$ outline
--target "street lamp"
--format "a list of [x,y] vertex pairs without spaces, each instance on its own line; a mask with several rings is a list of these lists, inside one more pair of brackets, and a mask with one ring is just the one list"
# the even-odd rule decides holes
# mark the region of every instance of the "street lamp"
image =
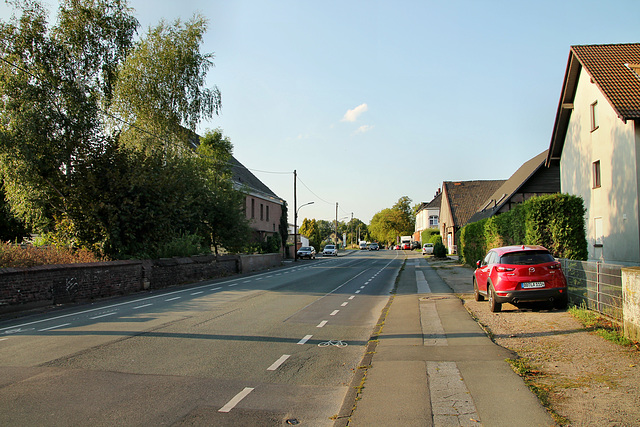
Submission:
[[307,205],[313,204],[315,202],[311,201],[302,205],[296,209],[295,208],[294,221],[294,262],[298,261],[297,260],[297,223],[298,213],[301,208]]

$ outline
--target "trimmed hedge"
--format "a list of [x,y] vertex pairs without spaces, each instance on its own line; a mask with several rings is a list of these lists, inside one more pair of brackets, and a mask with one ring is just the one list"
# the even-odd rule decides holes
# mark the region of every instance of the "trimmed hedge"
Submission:
[[460,255],[466,264],[474,267],[477,260],[482,259],[490,248],[511,245],[541,245],[547,248],[555,257],[579,260],[586,260],[588,256],[587,243],[585,236],[584,221],[585,210],[582,198],[566,194],[554,194],[531,198],[508,212],[469,224],[462,228],[460,235]]
[[442,242],[439,229],[426,229],[421,232],[421,241],[423,244],[426,243],[431,243]]

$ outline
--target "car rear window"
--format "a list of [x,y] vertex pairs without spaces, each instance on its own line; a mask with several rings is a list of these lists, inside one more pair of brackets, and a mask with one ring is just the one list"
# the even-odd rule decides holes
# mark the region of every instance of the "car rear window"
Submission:
[[326,244],[325,249],[335,249],[335,246],[333,245],[327,245]]
[[514,252],[503,255],[500,259],[500,264],[521,265],[533,265],[546,263],[551,262],[555,260],[553,256],[547,251],[523,251],[521,252]]

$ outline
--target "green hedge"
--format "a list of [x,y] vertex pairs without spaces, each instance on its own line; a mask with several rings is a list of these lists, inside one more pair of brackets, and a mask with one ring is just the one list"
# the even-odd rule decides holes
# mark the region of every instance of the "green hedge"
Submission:
[[426,229],[421,232],[421,241],[423,244],[427,243],[431,243],[442,242],[439,229]]
[[510,245],[531,244],[541,245],[549,249],[555,257],[580,260],[586,260],[588,255],[584,224],[584,218],[585,210],[582,198],[565,194],[554,194],[531,198],[508,212],[469,224],[462,228],[460,235],[460,255],[465,263],[473,267],[476,261],[483,258],[488,250],[495,247]]

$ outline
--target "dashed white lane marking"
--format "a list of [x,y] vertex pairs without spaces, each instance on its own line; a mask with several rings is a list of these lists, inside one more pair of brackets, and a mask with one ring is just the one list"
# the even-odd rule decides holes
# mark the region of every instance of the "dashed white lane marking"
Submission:
[[189,295],[196,295],[204,293],[204,291],[196,291],[198,292],[194,292]]
[[360,290],[356,290],[355,293],[357,294],[361,292]]
[[306,335],[305,337],[300,340],[297,344],[301,345],[305,344],[308,340],[312,338],[312,335]]
[[344,302],[340,305],[343,307],[344,307],[349,304],[348,303],[348,302]]
[[317,328],[321,328],[325,326],[328,322],[327,320],[324,320],[320,322],[317,326]]
[[166,298],[165,302],[173,301],[182,298],[180,297],[175,297],[167,299]]
[[220,287],[216,287],[214,288],[210,289],[213,291],[223,289]]
[[246,387],[218,411],[221,412],[225,412],[225,413],[229,412],[242,400],[251,392],[255,389],[253,388]]
[[134,307],[132,308],[135,310],[147,307],[152,305],[154,304],[149,303],[147,304],[146,304]]
[[283,355],[276,361],[270,366],[266,369],[269,371],[274,371],[284,363],[290,356],[285,354],[286,355]]
[[329,315],[334,316],[341,310],[335,310]]
[[367,286],[361,286],[360,289],[363,289]]
[[349,300],[353,300],[355,297],[355,295],[353,295],[349,297]]
[[117,314],[116,312],[113,312],[109,313],[92,317],[89,318],[91,319],[96,319],[104,317],[111,316]]
[[38,330],[39,332],[46,331],[59,328],[70,325],[72,323],[66,323],[64,324],[58,325],[42,329]]
[[243,283],[249,283],[252,281],[248,280],[244,280],[246,281],[243,281]]
[[[454,425],[458,426],[473,425],[479,425],[479,417],[473,400],[462,378],[455,362],[445,361],[439,362],[427,362],[428,385],[431,398],[433,418],[433,424],[437,426],[441,425],[443,426]],[[476,423],[470,424],[468,420],[477,420]]]
[[423,271],[416,271],[415,274],[417,285],[417,292],[418,294],[425,293],[430,293],[432,292],[426,279]]

